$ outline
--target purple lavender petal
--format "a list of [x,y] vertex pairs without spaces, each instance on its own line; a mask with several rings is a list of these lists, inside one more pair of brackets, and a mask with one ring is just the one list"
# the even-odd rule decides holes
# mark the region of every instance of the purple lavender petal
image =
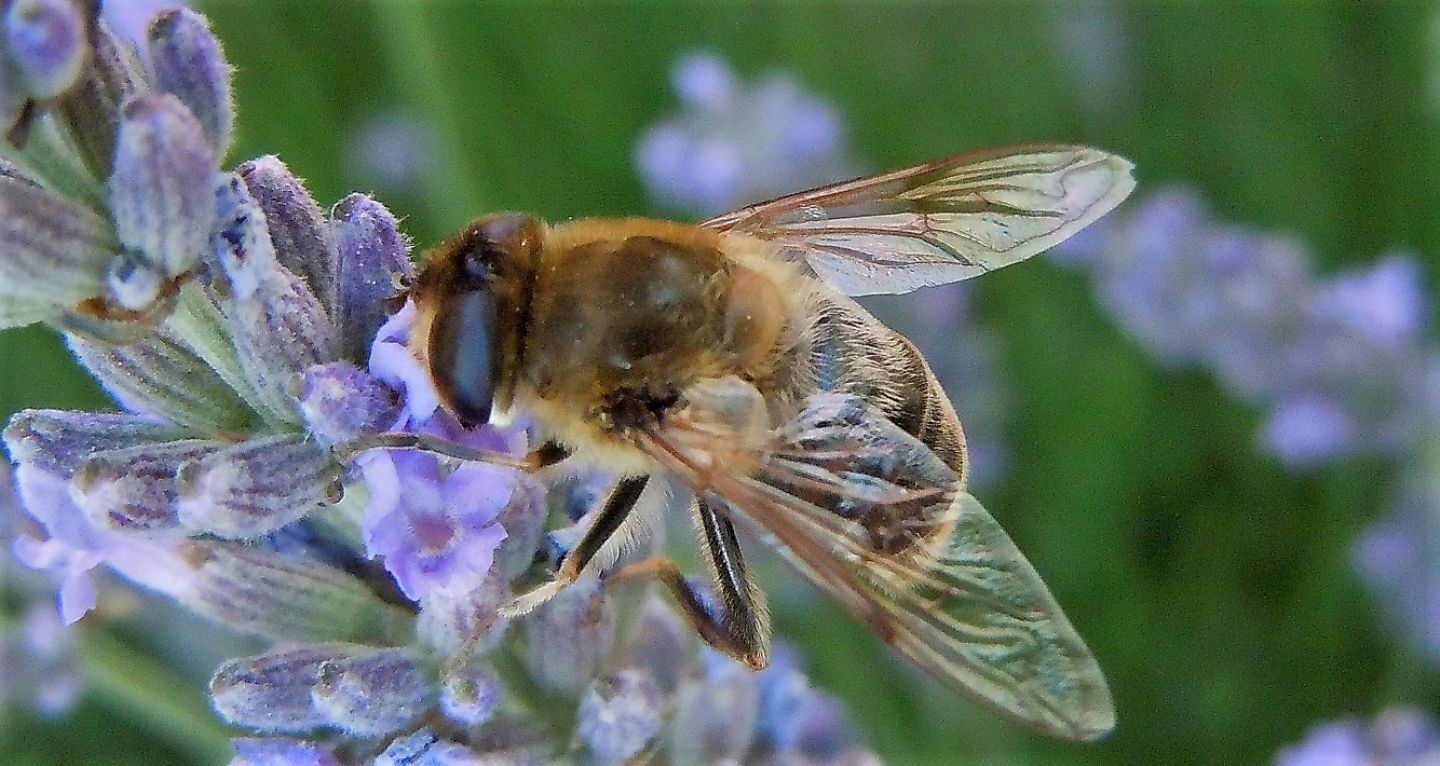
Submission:
[[412,302],[407,302],[404,307],[380,327],[371,348],[369,364],[370,372],[401,395],[407,421],[415,423],[427,421],[439,408],[439,398],[429,375],[409,350],[407,344],[410,330],[416,320],[416,308]]
[[412,599],[421,599],[435,591],[473,588],[480,583],[490,568],[495,550],[506,532],[495,520],[510,498],[517,480],[514,471],[484,464],[465,464],[443,476],[434,457],[410,451],[365,454],[358,462],[371,495],[362,524],[368,554],[381,557],[402,590]]

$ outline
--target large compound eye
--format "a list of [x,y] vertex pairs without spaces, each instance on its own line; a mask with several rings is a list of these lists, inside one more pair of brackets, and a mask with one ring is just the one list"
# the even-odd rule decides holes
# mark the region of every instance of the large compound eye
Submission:
[[488,289],[475,289],[454,294],[447,298],[435,317],[429,340],[428,356],[432,376],[442,398],[453,412],[467,425],[478,425],[488,421],[495,389],[496,367],[496,307],[494,297]]

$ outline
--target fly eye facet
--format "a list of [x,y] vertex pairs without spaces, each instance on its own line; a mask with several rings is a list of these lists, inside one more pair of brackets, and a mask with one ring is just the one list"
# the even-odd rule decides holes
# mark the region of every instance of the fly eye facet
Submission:
[[435,317],[429,340],[429,361],[432,375],[441,396],[454,414],[469,427],[488,422],[496,385],[497,368],[496,337],[496,303],[493,295],[487,288],[462,292],[451,296]]

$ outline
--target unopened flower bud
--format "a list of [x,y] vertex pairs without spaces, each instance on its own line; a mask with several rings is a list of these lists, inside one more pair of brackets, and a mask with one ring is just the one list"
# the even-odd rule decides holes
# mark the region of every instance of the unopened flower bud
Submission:
[[399,409],[395,393],[377,379],[345,360],[312,367],[305,371],[298,403],[312,434],[324,444],[333,445],[349,441],[364,433],[383,430],[393,425],[398,417]]
[[142,445],[96,453],[86,460],[72,476],[70,494],[75,504],[97,528],[137,534],[173,534],[181,529],[176,506],[176,475],[182,463],[207,456],[224,446],[214,441],[193,439]]
[[199,121],[214,157],[218,159],[225,155],[232,138],[234,111],[231,95],[231,80],[232,68],[225,58],[220,45],[204,17],[187,8],[165,10],[152,21],[148,33],[148,45],[156,86],[161,90],[175,95]]
[[390,314],[390,302],[406,288],[414,273],[408,254],[408,243],[398,229],[398,223],[387,208],[366,195],[352,194],[339,202],[330,213],[338,257],[339,274],[336,323],[342,330],[342,352],[345,357],[361,364],[367,362],[371,345],[379,328]]
[[493,673],[483,667],[473,666],[446,676],[443,680],[440,695],[440,708],[448,719],[468,727],[476,727],[488,720],[495,712],[499,705],[501,690],[499,681]]
[[366,651],[365,647],[349,644],[322,644],[290,647],[253,657],[233,660],[220,665],[210,683],[212,702],[217,712],[229,723],[263,732],[281,732],[302,733],[329,724],[328,716],[312,704],[311,693],[318,680],[322,664]]
[[267,155],[241,164],[236,171],[244,181],[252,197],[263,212],[276,258],[281,265],[302,279],[329,315],[333,317],[337,293],[338,256],[330,226],[317,202],[311,197],[301,181],[275,156]]
[[197,582],[190,607],[234,629],[263,635],[275,639],[313,642],[350,641],[382,644],[405,640],[413,622],[401,609],[385,603],[356,576],[313,558],[274,551],[262,546],[198,539],[188,543],[188,560],[192,561]]
[[190,528],[209,532],[224,538],[248,538],[265,534],[297,520],[321,505],[338,499],[334,494],[341,470],[328,450],[297,435],[273,435],[255,438],[189,463],[182,467],[178,475],[180,519]]
[[661,711],[661,695],[653,680],[642,669],[628,668],[614,674],[595,679],[581,698],[577,715],[577,732],[600,763],[619,764],[636,755],[658,735],[662,724]]
[[542,686],[552,691],[574,693],[584,688],[597,673],[600,660],[608,654],[613,644],[616,618],[614,607],[596,580],[588,579],[572,584],[534,612],[526,621],[527,636],[526,667]]
[[193,269],[206,247],[216,216],[215,191],[220,178],[215,158],[199,122],[178,98],[172,95],[151,93],[133,97],[125,106],[117,138],[113,172],[109,179],[110,201],[115,230],[120,242],[157,270],[171,277]]
[[678,691],[670,745],[672,759],[676,764],[691,765],[706,764],[742,758],[749,747],[755,731],[760,696],[755,674],[747,668],[706,648],[704,654],[706,669],[702,679],[685,682]]
[[13,416],[4,431],[4,440],[11,459],[17,463],[29,464],[54,475],[68,476],[87,458],[94,453],[131,447],[143,444],[184,438],[189,434],[186,430],[155,418],[127,413],[97,413],[56,410],[23,410]]
[[359,736],[376,736],[393,733],[418,719],[434,703],[435,689],[432,679],[407,650],[385,649],[333,660],[322,663],[312,694],[313,705],[326,716],[329,724]]
[[267,227],[266,216],[240,178],[233,176],[220,192],[222,223],[212,242],[216,264],[222,275],[212,291],[220,305],[243,372],[265,407],[265,416],[273,422],[298,425],[302,420],[295,397],[301,374],[312,366],[335,360],[337,344],[330,320],[318,299],[301,279],[280,264]]
[[20,74],[30,95],[38,99],[51,99],[66,91],[76,82],[87,60],[86,21],[76,3],[66,0],[14,0],[4,18],[4,51]]

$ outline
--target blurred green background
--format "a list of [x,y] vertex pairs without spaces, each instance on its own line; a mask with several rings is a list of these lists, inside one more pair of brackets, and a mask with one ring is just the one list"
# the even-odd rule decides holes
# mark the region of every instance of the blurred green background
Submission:
[[[786,69],[846,117],[853,153],[877,168],[983,146],[1054,140],[1092,143],[1137,161],[1141,195],[1169,181],[1193,184],[1223,219],[1295,233],[1326,273],[1400,245],[1417,250],[1431,279],[1440,268],[1439,14],[1431,3],[1110,4],[1104,10],[1123,23],[1128,90],[1112,102],[1099,102],[1074,80],[1074,42],[1062,46],[1063,28],[1082,7],[1012,3],[389,3],[385,2],[202,2],[237,69],[239,139],[229,163],[267,152],[280,155],[327,206],[357,183],[352,136],[374,114],[400,109],[434,125],[434,171],[408,192],[386,197],[420,248],[484,210],[517,209],[551,217],[650,212],[632,163],[635,139],[646,126],[677,108],[667,80],[674,59],[695,48],[714,50],[746,77]],[[1349,565],[1349,545],[1387,497],[1390,476],[1380,460],[1354,459],[1299,477],[1253,447],[1258,414],[1231,399],[1205,372],[1158,370],[1097,306],[1086,275],[1039,260],[982,279],[979,312],[1001,342],[1001,379],[1012,405],[1007,433],[1011,460],[1002,480],[981,496],[1045,577],[1107,672],[1119,709],[1119,729],[1096,746],[1064,745],[1015,729],[949,696],[900,665],[859,625],[822,603],[777,614],[777,635],[801,645],[814,679],[844,700],[873,749],[895,764],[1263,764],[1320,718],[1372,713],[1395,701],[1440,708],[1440,677],[1388,628]],[[69,718],[43,722],[13,710],[0,724],[0,763],[127,763],[190,762],[215,744],[213,724],[190,735],[164,734],[174,715],[129,706],[121,682],[102,685]],[[0,417],[23,407],[95,407],[103,400],[48,331],[33,329],[0,334]],[[173,706],[203,711],[197,667],[177,677]],[[916,339],[936,354],[945,339]],[[122,633],[145,618],[120,619]]]

